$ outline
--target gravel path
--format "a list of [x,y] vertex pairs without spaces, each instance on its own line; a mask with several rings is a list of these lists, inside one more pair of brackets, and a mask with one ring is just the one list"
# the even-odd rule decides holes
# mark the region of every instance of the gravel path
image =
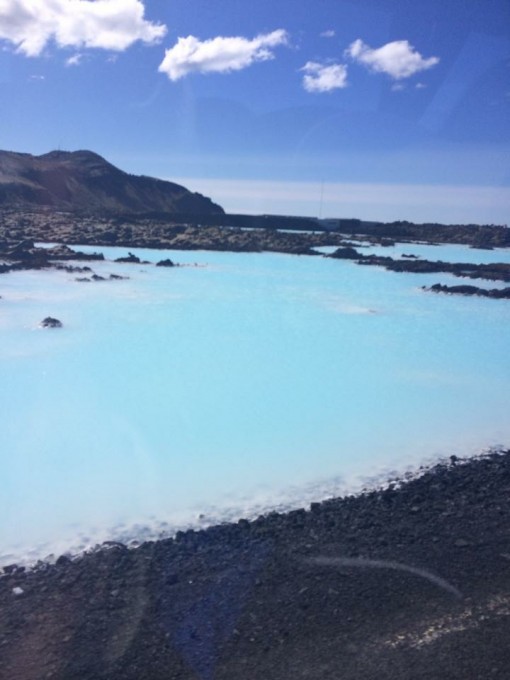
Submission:
[[439,466],[419,477],[388,490],[311,505],[311,509],[180,534],[174,539],[148,543],[131,551],[117,544],[72,561],[61,557],[56,565],[25,571],[12,565],[0,577],[0,679],[5,680],[146,680],[340,680],[509,679],[510,669],[510,452]]

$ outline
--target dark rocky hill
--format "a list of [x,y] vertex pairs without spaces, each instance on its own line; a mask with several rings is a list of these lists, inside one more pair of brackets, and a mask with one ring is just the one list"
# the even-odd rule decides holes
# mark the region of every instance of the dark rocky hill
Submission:
[[91,212],[140,213],[151,211],[175,213],[189,213],[208,214],[223,213],[223,209],[201,194],[193,193],[178,184],[149,177],[131,175],[115,167],[97,154],[90,151],[81,150],[72,152],[54,151],[39,156],[23,153],[0,151],[0,208],[15,208],[50,207],[58,210]]

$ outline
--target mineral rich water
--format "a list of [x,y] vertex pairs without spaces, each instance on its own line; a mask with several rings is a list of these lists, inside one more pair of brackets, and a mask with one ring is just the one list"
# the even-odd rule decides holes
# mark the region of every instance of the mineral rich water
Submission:
[[[454,276],[398,274],[325,257],[207,252],[133,251],[151,264],[136,265],[112,263],[127,249],[99,248],[109,260],[91,265],[98,275],[127,275],[127,280],[76,282],[77,274],[49,270],[12,273],[0,276],[0,433],[0,563],[67,550],[76,551],[106,539],[130,540],[169,534],[177,528],[254,515],[268,509],[302,506],[311,500],[355,490],[380,476],[400,473],[441,456],[472,454],[491,446],[510,445],[510,301],[431,294],[420,288],[435,283],[463,283]],[[406,246],[382,251],[394,256],[407,252],[450,261],[510,261],[509,251],[475,251],[463,247]],[[49,314],[63,321],[63,329],[41,329],[39,322]],[[184,266],[163,269],[152,264],[168,257]]]

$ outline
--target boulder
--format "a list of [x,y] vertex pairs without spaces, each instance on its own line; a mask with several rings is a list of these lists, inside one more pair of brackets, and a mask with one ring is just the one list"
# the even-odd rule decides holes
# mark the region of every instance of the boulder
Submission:
[[352,247],[340,247],[328,257],[339,259],[358,259],[362,257],[360,253],[356,249]]
[[11,257],[24,257],[27,253],[35,248],[34,240],[30,239],[25,239],[20,242],[13,247],[8,253]]
[[51,317],[45,317],[47,318],[43,319],[40,325],[44,328],[61,328],[63,325],[61,321],[55,318]]
[[133,263],[140,264],[141,262],[140,258],[133,254],[134,253],[128,252],[128,256],[115,259],[115,262],[120,263]]

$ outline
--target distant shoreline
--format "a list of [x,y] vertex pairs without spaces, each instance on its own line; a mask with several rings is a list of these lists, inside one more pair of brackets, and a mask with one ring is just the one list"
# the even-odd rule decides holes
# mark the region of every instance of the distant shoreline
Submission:
[[[176,250],[204,250],[238,252],[275,252],[298,255],[319,256],[353,260],[358,264],[384,267],[392,271],[418,273],[446,273],[465,278],[490,280],[510,283],[510,264],[478,265],[421,260],[412,254],[401,260],[359,253],[360,241],[387,247],[400,243],[452,243],[485,249],[510,246],[510,230],[504,227],[479,226],[413,225],[405,222],[388,224],[363,223],[359,220],[338,220],[337,228],[343,227],[346,231],[319,229],[313,231],[291,230],[290,226],[315,224],[306,218],[281,218],[271,221],[268,216],[254,217],[251,223],[248,216],[217,215],[201,216],[208,224],[170,222],[161,215],[98,217],[40,210],[31,212],[21,211],[0,211],[0,274],[11,270],[53,267],[59,260],[58,248],[51,257],[42,249],[35,248],[34,242],[52,242],[60,244],[74,244]],[[447,286],[436,283],[426,289],[433,292],[485,297],[496,299],[510,299],[510,287],[489,289],[474,285]],[[236,219],[245,226],[210,226],[217,221],[231,221]],[[318,248],[335,247],[336,251],[329,255],[322,255]],[[64,260],[72,259],[71,252],[63,253]],[[95,259],[79,255],[75,259]],[[285,229],[276,228],[279,224],[288,225]],[[365,229],[362,234],[355,229]]]
[[38,238],[34,234],[44,232],[47,240],[70,242],[67,238],[70,232],[87,239],[92,237],[107,242],[100,244],[136,246],[132,239],[145,238],[154,243],[159,239],[172,238],[186,228],[197,228],[207,235],[207,228],[220,228],[226,230],[247,229],[265,232],[266,238],[272,232],[290,232],[313,233],[316,241],[322,233],[334,245],[348,238],[363,239],[384,245],[394,241],[402,242],[453,243],[484,249],[510,247],[510,228],[502,225],[452,224],[428,223],[418,224],[403,220],[388,223],[344,218],[327,219],[293,216],[269,215],[178,213],[150,212],[142,213],[98,212],[86,213],[82,211],[69,212],[48,208],[9,208],[0,206],[0,232],[6,229],[24,234],[23,238]]

